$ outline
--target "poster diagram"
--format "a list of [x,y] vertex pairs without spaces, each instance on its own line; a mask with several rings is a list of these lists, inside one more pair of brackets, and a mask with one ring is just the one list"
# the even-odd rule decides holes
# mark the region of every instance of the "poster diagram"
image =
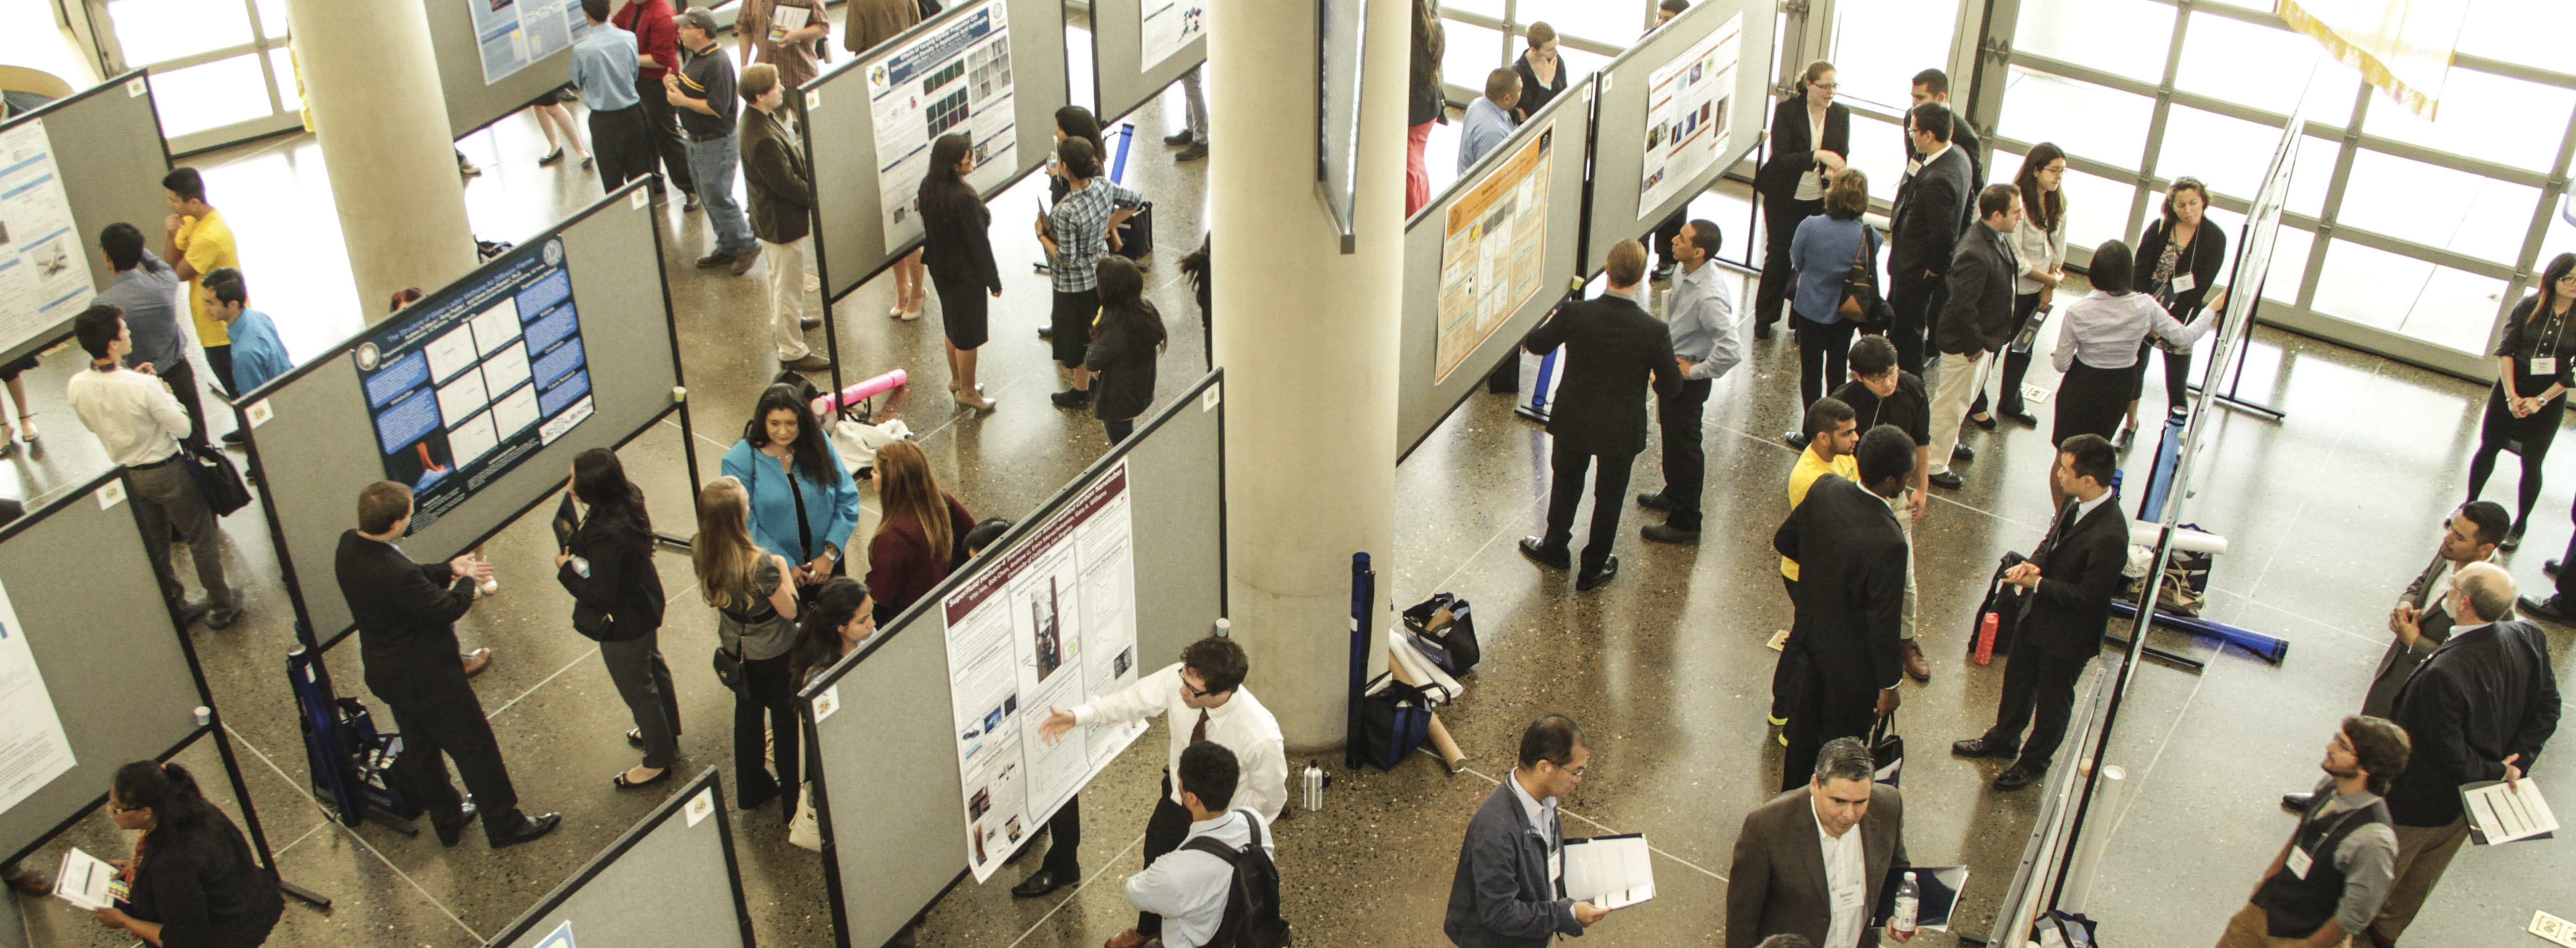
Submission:
[[75,758],[56,710],[5,588],[0,586],[0,760],[7,764],[0,768],[0,812],[5,812],[75,766]]
[[462,0],[471,10],[486,84],[491,85],[568,47],[588,31],[588,22],[577,0]]
[[385,324],[353,353],[389,479],[414,486],[416,511],[410,529],[416,533],[594,413],[590,379],[561,238],[513,253],[498,272],[418,304],[401,319]]
[[1731,137],[1730,116],[1741,46],[1743,16],[1740,12],[1681,55],[1651,73],[1645,126],[1638,217],[1646,217],[1685,187],[1696,181],[1726,150]]
[[1140,4],[1141,38],[1140,72],[1150,73],[1161,63],[1205,35],[1207,22],[1207,0],[1143,0]]
[[88,265],[90,255],[78,234],[56,166],[42,119],[35,119],[0,135],[0,349],[5,349],[44,334],[86,309],[94,295]]
[[1442,382],[1542,286],[1554,124],[1553,120],[1450,206],[1444,230],[1441,270],[1435,384]]
[[1133,562],[1127,466],[1122,461],[976,578],[942,601],[970,868],[982,882],[1060,805],[1146,729],[1142,722],[1114,728],[1078,727],[1051,745],[1040,734],[1051,713],[1130,686],[1136,681]]
[[880,201],[888,247],[898,247],[923,235],[916,207],[919,186],[927,168],[932,142],[950,133],[971,135],[975,169],[966,180],[980,192],[1001,186],[1015,167],[1015,111],[1006,6],[990,1],[957,18],[935,32],[911,40],[868,68],[868,83],[879,167]]

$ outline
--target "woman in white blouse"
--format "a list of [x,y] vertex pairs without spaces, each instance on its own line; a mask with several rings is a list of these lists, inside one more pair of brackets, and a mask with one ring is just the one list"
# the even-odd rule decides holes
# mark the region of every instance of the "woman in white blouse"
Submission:
[[[2211,319],[2183,325],[2149,294],[2131,291],[2132,253],[2124,241],[2106,240],[2094,250],[2091,273],[2094,291],[2070,306],[2051,362],[2064,375],[2057,394],[2052,444],[2063,444],[2068,437],[2090,433],[2109,439],[2115,435],[2129,406],[2140,344],[2151,334],[2175,346],[2189,346],[2211,331],[2220,320]],[[2052,496],[2058,490],[2052,475]]]
[[[2055,144],[2043,142],[2032,146],[2015,178],[2026,212],[2011,238],[2027,270],[2017,278],[2015,308],[2015,342],[2003,359],[1996,405],[2001,416],[2035,429],[2039,421],[2025,410],[2021,387],[2033,355],[2023,337],[2035,335],[2033,316],[2051,306],[2054,290],[2062,281],[2066,250],[2066,203],[2062,185],[2067,162],[2063,153]],[[1987,394],[1981,389],[1971,410],[1971,421],[1990,431],[1997,423],[1987,411]]]

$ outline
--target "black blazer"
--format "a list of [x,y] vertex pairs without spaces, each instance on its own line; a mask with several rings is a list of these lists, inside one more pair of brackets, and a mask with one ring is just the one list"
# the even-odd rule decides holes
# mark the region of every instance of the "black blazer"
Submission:
[[989,239],[990,212],[982,203],[968,195],[957,195],[943,201],[926,203],[920,209],[925,230],[923,261],[926,270],[944,285],[951,287],[971,287],[998,293],[1002,288]]
[[587,578],[579,574],[571,561],[559,568],[557,580],[578,602],[607,613],[613,620],[606,641],[630,641],[656,629],[662,624],[666,596],[660,578],[650,558],[654,538],[628,525],[593,517],[585,518],[570,538],[567,551],[587,562],[590,572]]
[[1562,897],[1545,870],[1550,845],[1562,846],[1561,818],[1553,838],[1542,836],[1518,802],[1507,775],[1504,783],[1495,787],[1473,816],[1463,840],[1444,919],[1444,933],[1460,948],[1547,948],[1552,935],[1580,936],[1584,931],[1572,914],[1573,899]]
[[1941,352],[1955,354],[2000,351],[2018,329],[2014,317],[2018,270],[2004,236],[1980,222],[1969,227],[1958,242],[1946,279],[1949,300],[1935,326],[1935,342]]
[[137,869],[125,910],[132,918],[162,924],[162,944],[171,948],[250,948],[262,944],[282,914],[282,899],[271,873],[257,864],[242,834],[227,817],[219,815],[185,836],[157,830],[145,846],[143,859]]
[[2042,570],[2038,586],[2025,598],[2026,606],[2016,630],[2017,641],[2051,656],[2069,661],[2086,661],[2099,654],[2113,598],[2122,588],[2128,548],[2128,519],[2115,497],[2106,499],[2090,513],[2070,525],[2066,523],[2079,505],[2070,497],[2050,535],[2029,559]]
[[466,687],[452,623],[467,612],[473,603],[473,580],[455,575],[447,562],[415,563],[389,543],[365,538],[353,529],[343,533],[335,560],[336,576],[358,629],[367,685],[381,696],[410,694],[423,685],[450,684],[461,689]]
[[1802,651],[1829,674],[1862,671],[1875,688],[1894,688],[1903,677],[1900,633],[1909,549],[1902,527],[1887,499],[1833,473],[1817,478],[1803,501],[1775,531],[1774,549],[1802,565],[1795,596],[1796,612],[1788,647]]
[[1757,190],[1765,196],[1786,198],[1794,194],[1798,177],[1816,165],[1815,151],[1832,151],[1849,159],[1849,109],[1838,101],[1828,106],[1821,138],[1812,127],[1804,95],[1797,95],[1777,103],[1767,142],[1773,151],[1757,173]]
[[1647,444],[1647,393],[1650,384],[1659,399],[1677,397],[1682,379],[1666,325],[1626,298],[1606,295],[1595,299],[1564,304],[1524,340],[1525,350],[1540,355],[1565,346],[1562,381],[1546,427],[1560,448],[1586,454],[1631,455]]
[[2397,697],[2393,720],[2407,731],[2413,746],[2408,765],[2386,795],[2392,819],[2400,826],[2431,827],[2447,825],[2463,813],[2456,789],[2463,783],[2503,779],[2503,759],[2520,754],[2516,766],[2528,773],[2553,732],[2563,709],[2543,630],[2526,620],[2510,620],[2457,630],[2413,674]]
[[1954,145],[1900,185],[1891,218],[1893,250],[1890,256],[1890,288],[1918,284],[1927,270],[1936,278],[1946,273],[1955,252],[1955,245],[1968,221],[1964,215],[1973,214],[1973,171],[1963,149]]
[[[1968,157],[1970,168],[1970,205],[1963,218],[1963,224],[1975,220],[1974,197],[1988,183],[1987,169],[1983,162],[1984,156],[1980,135],[1964,115],[1952,110],[1953,126],[1952,145]],[[1901,132],[1900,137],[1909,163],[1922,157],[1914,147],[1910,135],[1911,121],[1909,112],[1904,123],[1907,132]],[[1904,182],[1911,175],[1900,175],[1900,189]]]
[[[1118,326],[1106,325],[1095,329],[1084,359],[1084,367],[1100,374],[1094,385],[1095,418],[1105,421],[1126,421],[1138,418],[1150,407],[1156,387],[1158,346]],[[1140,301],[1146,309],[1159,315],[1150,301]]]
[[[2167,304],[2168,311],[2179,321],[2186,324],[2193,323],[2204,307],[2206,295],[2228,262],[2226,232],[2205,217],[2190,245],[2182,249],[2175,275],[2187,270],[2193,275],[2195,285],[2189,290],[2175,294]],[[2164,220],[2160,217],[2151,221],[2138,243],[2133,260],[2133,290],[2153,293],[2155,288],[2152,281],[2158,262],[2167,244]]]
[[1514,59],[1513,66],[1521,81],[1521,95],[1514,109],[1516,117],[1523,122],[1544,108],[1566,88],[1568,68],[1560,56],[1553,84],[1540,84],[1525,52]]

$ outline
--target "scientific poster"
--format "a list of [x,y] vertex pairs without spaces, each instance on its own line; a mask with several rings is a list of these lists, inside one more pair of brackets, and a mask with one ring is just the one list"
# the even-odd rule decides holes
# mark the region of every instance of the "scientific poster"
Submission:
[[1140,72],[1150,73],[1161,63],[1204,35],[1206,30],[1207,0],[1140,0],[1141,42]]
[[538,246],[513,252],[499,271],[414,305],[401,319],[384,324],[352,353],[366,396],[388,479],[414,486],[416,511],[410,529],[416,533],[594,413],[590,379],[561,238],[553,238]]
[[1638,217],[1650,217],[1661,204],[1697,180],[1726,150],[1731,137],[1730,114],[1741,46],[1743,17],[1739,11],[1703,40],[1651,73],[1645,126]]
[[0,135],[0,350],[6,350],[64,324],[88,306],[94,294],[88,265],[90,256],[77,231],[56,167],[43,121],[36,118]]
[[988,1],[955,18],[940,29],[907,42],[868,68],[868,84],[879,165],[880,205],[886,229],[886,247],[899,247],[923,234],[916,207],[919,187],[927,168],[932,142],[949,133],[971,135],[975,169],[966,180],[980,192],[1000,186],[1017,164],[1015,153],[1015,114],[1006,4]]
[[1445,225],[1441,267],[1435,384],[1440,384],[1541,287],[1545,258],[1545,242],[1554,121],[1502,162],[1489,166],[1486,176],[1449,208]]
[[588,30],[588,21],[577,0],[461,0],[471,10],[486,84],[491,85],[570,46]]
[[1147,728],[1142,721],[1116,728],[1077,727],[1051,745],[1040,734],[1049,714],[1131,686],[1137,679],[1134,575],[1127,465],[1122,461],[962,589],[942,600],[970,867],[981,883],[1067,799]]
[[0,586],[0,811],[6,811],[73,768],[76,761],[57,712],[4,586]]

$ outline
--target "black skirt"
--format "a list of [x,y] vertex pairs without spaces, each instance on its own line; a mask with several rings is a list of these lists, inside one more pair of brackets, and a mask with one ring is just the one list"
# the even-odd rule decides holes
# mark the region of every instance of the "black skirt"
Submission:
[[2515,418],[2505,405],[2501,384],[2492,387],[2481,426],[2481,442],[2501,445],[2527,460],[2535,461],[2544,458],[2562,425],[2567,397],[2563,394],[2543,404],[2540,410],[2527,417]]
[[2090,366],[2078,359],[2064,376],[2059,387],[2051,437],[2052,444],[2061,445],[2069,438],[2082,434],[2094,434],[2107,440],[2114,438],[2131,402],[2131,388],[2136,377],[2136,368],[2102,369]]
[[1074,292],[1054,291],[1051,311],[1052,353],[1058,363],[1068,369],[1082,367],[1089,346],[1091,325],[1100,308],[1097,288]]
[[988,297],[983,286],[970,278],[955,280],[942,279],[935,270],[930,275],[940,301],[943,329],[950,344],[960,350],[977,349],[988,341]]

